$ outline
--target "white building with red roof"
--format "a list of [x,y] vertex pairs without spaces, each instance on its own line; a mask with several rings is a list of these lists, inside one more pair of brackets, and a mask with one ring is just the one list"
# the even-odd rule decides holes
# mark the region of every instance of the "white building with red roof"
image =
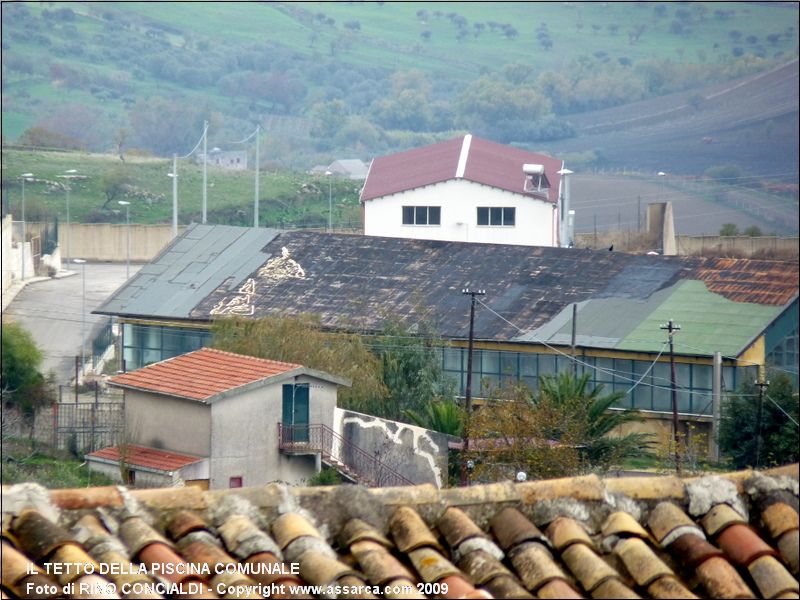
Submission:
[[125,431],[123,443],[85,456],[92,469],[119,478],[121,467],[128,474],[127,482],[145,486],[194,484],[207,489],[260,485],[276,480],[297,484],[319,472],[322,449],[316,439],[333,428],[338,386],[350,384],[344,379],[299,365],[237,354],[209,348],[198,350],[113,377],[108,383],[125,391]]
[[455,139],[374,159],[361,194],[365,235],[376,236],[541,246],[568,246],[571,241],[568,200],[564,163],[558,159],[481,139],[469,134]]

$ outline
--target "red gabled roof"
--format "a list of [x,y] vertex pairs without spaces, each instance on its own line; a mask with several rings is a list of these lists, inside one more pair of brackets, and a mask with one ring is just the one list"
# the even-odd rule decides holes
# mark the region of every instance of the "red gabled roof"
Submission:
[[[437,183],[459,178],[494,187],[515,193],[524,194],[525,176],[522,169],[524,164],[543,164],[549,184],[548,201],[557,203],[560,177],[558,172],[564,164],[561,160],[540,154],[470,136],[463,136],[455,139],[374,159],[361,194],[361,200],[365,201]],[[459,164],[463,160],[463,174],[459,174]]]
[[196,351],[150,365],[134,371],[113,377],[109,382],[114,385],[182,397],[195,400],[205,401],[220,393],[251,383],[300,368],[300,365],[252,357],[209,348],[203,348]]
[[[188,455],[136,445],[126,445],[124,453],[124,459],[126,464],[136,467],[148,468],[162,471],[171,472],[193,463],[204,460],[203,457]],[[88,457],[104,459],[119,462],[120,458],[120,450],[118,446],[112,446],[85,455]]]

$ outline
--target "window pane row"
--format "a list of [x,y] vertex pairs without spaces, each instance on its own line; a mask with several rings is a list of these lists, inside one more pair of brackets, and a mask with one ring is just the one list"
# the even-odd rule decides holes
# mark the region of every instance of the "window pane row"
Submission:
[[515,225],[515,207],[477,207],[477,224],[480,226],[505,226],[509,227]]
[[435,206],[402,206],[403,225],[441,225],[441,207]]

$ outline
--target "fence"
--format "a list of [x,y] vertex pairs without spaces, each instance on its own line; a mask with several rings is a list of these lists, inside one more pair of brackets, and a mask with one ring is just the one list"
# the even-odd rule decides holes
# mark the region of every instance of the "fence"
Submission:
[[80,402],[76,404],[56,404],[51,408],[53,423],[53,445],[59,448],[68,449],[76,454],[93,451],[109,446],[117,445],[124,428],[124,404],[117,402]]

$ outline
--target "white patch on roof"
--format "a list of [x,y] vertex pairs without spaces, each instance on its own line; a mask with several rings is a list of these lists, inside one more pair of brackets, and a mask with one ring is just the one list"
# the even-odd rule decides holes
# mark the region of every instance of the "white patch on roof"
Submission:
[[464,137],[460,154],[456,173],[455,178],[463,178],[465,172],[466,164],[468,159],[470,147],[472,139],[472,135],[467,133]]

